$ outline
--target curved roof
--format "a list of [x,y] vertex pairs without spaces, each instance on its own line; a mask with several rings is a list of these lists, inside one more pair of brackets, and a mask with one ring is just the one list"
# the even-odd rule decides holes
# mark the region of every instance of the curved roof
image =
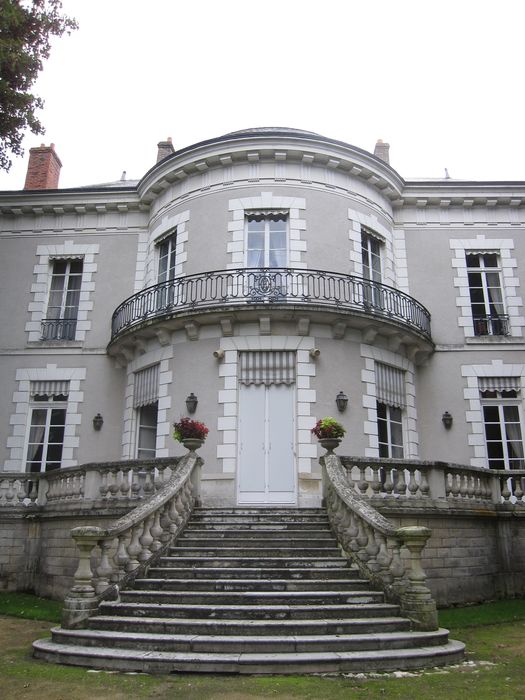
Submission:
[[286,127],[258,127],[254,128],[244,129],[225,134],[224,136],[232,136],[260,134],[270,134],[281,133],[289,135],[306,135],[320,137],[318,133],[305,130]]

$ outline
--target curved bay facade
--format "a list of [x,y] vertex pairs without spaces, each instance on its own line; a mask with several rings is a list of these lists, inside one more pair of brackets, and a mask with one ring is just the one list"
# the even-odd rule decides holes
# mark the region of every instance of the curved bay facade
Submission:
[[[453,462],[487,468],[524,469],[523,456],[523,308],[521,292],[525,253],[524,184],[434,180],[406,181],[385,161],[387,150],[376,147],[376,155],[316,134],[290,129],[256,129],[233,133],[176,151],[166,142],[156,165],[138,182],[123,181],[87,188],[0,192],[2,308],[0,459],[5,471],[42,471],[90,462],[170,456],[182,452],[171,436],[173,422],[188,413],[186,400],[192,393],[198,402],[193,415],[211,430],[203,448],[202,499],[208,505],[260,504],[319,505],[322,499],[319,448],[310,431],[317,419],[327,415],[339,418],[348,430],[340,449],[344,455]],[[335,401],[343,393],[348,400],[341,413]]]

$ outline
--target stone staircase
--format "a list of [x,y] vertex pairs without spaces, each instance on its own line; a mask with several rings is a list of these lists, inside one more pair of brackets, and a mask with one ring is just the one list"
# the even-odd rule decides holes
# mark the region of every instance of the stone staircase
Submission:
[[217,672],[250,674],[384,671],[439,666],[462,660],[464,644],[449,640],[447,630],[412,632],[410,620],[400,617],[397,606],[385,602],[382,593],[372,589],[342,555],[323,509],[209,509],[197,508],[170,552],[149,569],[147,578],[136,579],[133,589],[120,592],[120,601],[100,603],[99,615],[90,618],[84,629],[52,629],[52,640],[41,640],[34,643],[34,656],[53,662],[111,670],[155,672]]

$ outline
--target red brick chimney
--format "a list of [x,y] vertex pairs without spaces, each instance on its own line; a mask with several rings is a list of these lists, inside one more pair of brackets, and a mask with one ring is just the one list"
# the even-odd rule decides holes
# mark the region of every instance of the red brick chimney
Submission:
[[60,171],[62,164],[54,150],[54,145],[53,143],[48,147],[43,144],[39,147],[31,148],[24,190],[50,189],[57,189],[59,180]]
[[374,151],[374,155],[378,158],[389,164],[389,150],[390,146],[388,143],[384,143],[380,138],[377,142]]
[[175,152],[172,142],[172,138],[168,137],[166,141],[162,141],[158,143],[157,163],[165,158]]

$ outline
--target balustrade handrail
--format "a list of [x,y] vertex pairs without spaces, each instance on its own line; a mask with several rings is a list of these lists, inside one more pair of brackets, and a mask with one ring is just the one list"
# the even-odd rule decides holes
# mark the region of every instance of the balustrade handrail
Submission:
[[[79,551],[79,564],[74,576],[74,584],[65,600],[63,616],[63,626],[69,628],[79,626],[86,618],[95,613],[101,600],[112,592],[118,594],[118,586],[131,581],[162,554],[185,525],[195,504],[198,488],[198,474],[202,461],[193,451],[178,461],[178,466],[158,492],[136,508],[107,527],[85,526],[73,528],[71,533]],[[93,557],[98,546],[99,557]]]
[[[388,599],[398,602],[403,614],[411,619],[415,627],[428,630],[437,629],[437,614],[436,605],[429,590],[424,584],[426,577],[421,565],[421,554],[431,533],[428,528],[417,526],[396,528],[361,496],[355,492],[348,481],[346,471],[339,457],[333,453],[328,453],[320,459],[323,470],[325,500],[331,526],[342,547],[367,578],[383,589]],[[404,546],[409,556],[403,560],[400,551]]]
[[318,270],[290,268],[242,268],[238,269],[212,271],[180,277],[147,287],[124,300],[115,310],[112,317],[112,340],[125,331],[152,319],[196,310],[251,303],[290,303],[329,306],[341,311],[354,311],[376,315],[407,324],[427,338],[431,339],[430,314],[424,306],[407,294],[388,285],[347,274]]

